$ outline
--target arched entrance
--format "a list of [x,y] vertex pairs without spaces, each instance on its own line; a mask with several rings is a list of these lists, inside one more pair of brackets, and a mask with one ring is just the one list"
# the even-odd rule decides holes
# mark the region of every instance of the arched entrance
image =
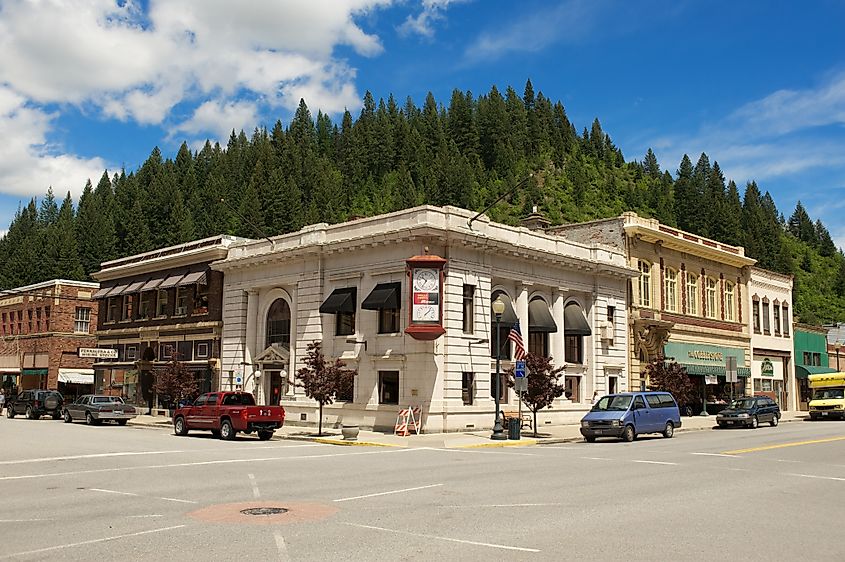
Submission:
[[265,349],[256,357],[255,362],[262,374],[263,381],[261,385],[265,393],[265,404],[278,405],[283,397],[290,394],[292,390],[288,380],[288,369],[290,358],[291,326],[291,309],[286,299],[278,298],[272,303],[267,312],[265,330]]

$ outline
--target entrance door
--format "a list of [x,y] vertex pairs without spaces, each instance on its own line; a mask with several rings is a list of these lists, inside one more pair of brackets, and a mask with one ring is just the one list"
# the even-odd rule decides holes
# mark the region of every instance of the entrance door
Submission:
[[269,370],[270,384],[270,395],[268,401],[268,405],[279,405],[281,397],[284,395],[286,386],[286,381],[282,378],[280,370]]
[[609,376],[608,379],[608,394],[615,394],[617,391],[617,377],[615,376]]

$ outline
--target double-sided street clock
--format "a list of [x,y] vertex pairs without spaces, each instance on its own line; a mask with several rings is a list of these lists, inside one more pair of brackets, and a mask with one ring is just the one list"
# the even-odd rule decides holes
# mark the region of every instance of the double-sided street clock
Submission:
[[419,255],[406,260],[407,272],[410,280],[409,303],[409,324],[405,331],[409,335],[419,340],[433,340],[446,332],[442,325],[444,268],[447,260],[438,256],[428,255]]

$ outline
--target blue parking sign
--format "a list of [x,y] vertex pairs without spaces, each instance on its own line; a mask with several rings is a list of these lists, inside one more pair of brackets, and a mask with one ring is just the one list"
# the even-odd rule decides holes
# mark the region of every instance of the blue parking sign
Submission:
[[515,363],[515,378],[521,378],[525,377],[526,369],[526,362],[523,360],[517,360]]

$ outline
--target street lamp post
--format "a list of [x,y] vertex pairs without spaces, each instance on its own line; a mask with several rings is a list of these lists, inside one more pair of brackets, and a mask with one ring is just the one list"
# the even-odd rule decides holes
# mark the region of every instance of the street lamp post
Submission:
[[836,360],[837,372],[840,372],[840,364],[839,360],[840,354],[840,350],[842,346],[842,342],[841,342],[837,340],[834,344],[834,348],[836,353]]
[[501,390],[500,367],[500,323],[501,317],[505,309],[505,304],[499,296],[492,304],[492,308],[495,316],[496,340],[496,362],[495,385],[495,421],[492,433],[490,438],[493,440],[504,440],[508,438],[504,433],[500,412],[500,398]]

